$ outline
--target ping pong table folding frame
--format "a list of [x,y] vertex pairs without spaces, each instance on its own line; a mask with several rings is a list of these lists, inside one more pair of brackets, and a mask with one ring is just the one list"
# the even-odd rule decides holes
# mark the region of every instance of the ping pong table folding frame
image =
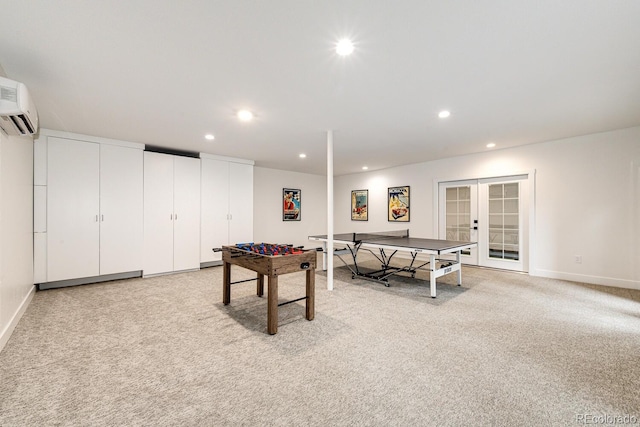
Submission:
[[[334,243],[344,248],[342,249],[334,249],[334,254],[352,272],[352,279],[358,277],[382,283],[386,286],[390,286],[388,277],[401,273],[408,273],[413,279],[419,270],[428,270],[430,277],[430,294],[432,298],[436,298],[436,282],[437,278],[456,272],[458,286],[462,285],[461,252],[478,245],[474,242],[457,242],[434,239],[414,239],[418,241],[430,242],[433,248],[415,247],[398,245],[375,242],[369,242],[365,240],[359,240],[357,233],[353,233],[350,240],[334,238]],[[362,250],[371,253],[380,263],[381,269],[373,271],[362,271],[357,262],[357,254]],[[398,252],[408,252],[410,257],[408,265],[398,266],[392,266],[391,262]],[[323,242],[323,271],[327,268],[326,262],[327,250],[326,244],[327,240],[326,236],[309,236],[309,239]],[[341,257],[349,253],[353,262],[353,266],[348,263]],[[428,261],[417,259],[420,254],[428,255]],[[447,258],[438,258],[443,255],[455,255],[455,260]],[[406,235],[408,239],[408,230],[406,230]]]

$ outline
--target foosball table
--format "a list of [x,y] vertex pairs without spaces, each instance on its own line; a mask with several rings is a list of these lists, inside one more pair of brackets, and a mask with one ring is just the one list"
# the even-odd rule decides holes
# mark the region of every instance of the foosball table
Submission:
[[[262,243],[241,243],[222,247],[223,271],[223,305],[230,305],[231,291],[231,285],[233,284],[257,280],[257,296],[262,297],[264,293],[264,277],[268,276],[267,329],[269,334],[276,334],[278,325],[278,307],[287,304],[306,299],[306,311],[305,316],[307,320],[313,320],[315,313],[314,301],[315,293],[315,271],[317,262],[315,250],[304,250],[300,247],[289,245]],[[306,270],[306,293],[305,297],[278,303],[278,276]],[[231,265],[236,265],[257,272],[257,278],[231,282]]]

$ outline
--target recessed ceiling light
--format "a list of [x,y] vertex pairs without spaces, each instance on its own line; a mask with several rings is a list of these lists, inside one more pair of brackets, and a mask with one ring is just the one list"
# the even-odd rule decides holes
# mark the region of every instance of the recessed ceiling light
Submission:
[[237,114],[238,119],[242,121],[251,121],[253,118],[253,114],[251,111],[247,110],[239,110]]
[[341,39],[336,45],[336,51],[339,55],[344,56],[350,55],[354,50],[354,46],[353,44],[350,40],[345,38],[346,39]]
[[368,166],[364,166],[363,165],[362,170],[368,170]]
[[302,153],[298,156],[301,158],[306,158],[306,154]]
[[204,136],[206,137],[205,138],[208,140],[214,140],[215,138],[213,134],[208,134]]
[[492,148],[496,146],[496,144],[492,142],[489,143],[485,146],[488,148]]
[[445,110],[444,110],[440,112],[439,111],[438,117],[441,118],[445,118],[449,117],[451,113],[449,111]]

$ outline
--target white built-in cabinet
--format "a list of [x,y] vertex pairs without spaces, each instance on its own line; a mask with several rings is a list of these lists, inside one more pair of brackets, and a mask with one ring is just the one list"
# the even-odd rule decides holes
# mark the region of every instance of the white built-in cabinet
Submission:
[[205,154],[199,154],[203,159],[146,151],[143,144],[43,129],[34,143],[34,281],[41,289],[197,269],[220,260],[220,254],[211,250],[230,243],[251,241],[253,237],[253,161]]
[[201,203],[201,260],[203,264],[221,260],[221,252],[213,252],[213,248],[219,248],[223,245],[232,244],[240,242],[249,242],[253,240],[253,162],[231,161],[213,156],[202,154],[201,163],[202,172]]
[[144,261],[143,274],[146,276],[170,272],[196,269],[200,268],[200,159],[153,152],[144,152]]
[[104,144],[57,137],[47,137],[46,149],[46,281],[51,282],[142,270],[143,190],[143,153],[140,149],[108,144]]

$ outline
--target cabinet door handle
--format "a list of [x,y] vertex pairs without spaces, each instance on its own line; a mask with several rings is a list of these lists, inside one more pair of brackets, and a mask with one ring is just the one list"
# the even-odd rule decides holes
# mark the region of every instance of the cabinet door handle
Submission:
[[176,214],[174,214],[174,219],[177,220],[178,219],[178,215]]
[[101,215],[101,221],[104,222],[104,215]]
[[98,215],[95,215],[95,222],[98,222]]
[[170,220],[173,220],[173,214],[170,214]]

